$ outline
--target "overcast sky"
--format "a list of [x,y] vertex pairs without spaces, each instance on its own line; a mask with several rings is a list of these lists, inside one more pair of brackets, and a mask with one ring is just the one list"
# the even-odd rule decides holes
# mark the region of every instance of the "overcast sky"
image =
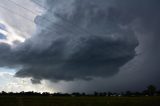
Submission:
[[106,91],[121,91],[130,90],[135,91],[140,90],[144,90],[148,85],[153,84],[159,88],[160,79],[160,46],[159,48],[160,33],[159,29],[160,25],[159,0],[89,0],[24,0],[26,1],[18,0],[0,0],[0,68],[0,91],[4,90],[7,91],[37,91],[41,92],[45,91],[52,92],[72,92],[76,91],[83,92]]

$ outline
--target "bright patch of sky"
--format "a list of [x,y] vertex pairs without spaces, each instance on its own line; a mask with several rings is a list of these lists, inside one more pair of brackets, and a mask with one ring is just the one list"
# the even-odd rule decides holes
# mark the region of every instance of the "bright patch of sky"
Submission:
[[[42,14],[43,12],[43,10],[38,6],[30,0],[0,0],[1,4],[0,5],[0,33],[4,35],[3,37],[1,34],[0,42],[4,42],[12,45],[14,41],[17,41],[24,42],[25,40],[26,39],[33,35],[36,29],[36,24],[35,26],[34,20],[36,16]],[[25,9],[26,8],[30,10],[34,12],[33,13]],[[6,39],[4,39],[4,36],[6,36]],[[14,2],[11,2],[12,1]],[[17,4],[19,5],[16,5]],[[22,8],[23,7],[25,8]]]
[[[38,6],[29,0],[10,0],[16,2],[17,4],[22,5],[24,8],[21,8],[21,7],[16,5],[8,0],[0,0],[1,4],[0,5],[0,43],[7,43],[11,45],[15,44],[12,42],[17,41],[24,42],[25,40],[26,39],[33,35],[36,29],[36,24],[35,26],[34,20],[36,16],[42,14],[42,9]],[[27,91],[47,92],[54,92],[53,88],[48,87],[48,82],[43,80],[41,84],[33,85],[30,80],[32,79],[30,78],[18,78],[14,77],[14,75],[17,70],[18,69],[13,69],[4,67],[0,67],[0,91],[14,92]],[[30,10],[34,11],[34,14],[24,9],[25,8],[31,9]]]
[[0,19],[0,23],[5,26],[5,30],[4,31],[1,27],[0,31],[0,35],[1,33],[0,38],[1,38],[0,41],[1,42],[7,43],[11,45],[13,45],[14,41],[24,42],[25,40],[25,38],[17,34],[15,30],[13,29],[15,28],[13,28],[8,24],[5,22],[1,20]]
[[16,71],[16,69],[4,67],[0,67],[0,72],[6,72],[14,74]]
[[0,91],[13,92],[29,91],[42,92],[54,92],[54,89],[48,85],[49,82],[44,80],[41,84],[36,84],[36,85],[31,83],[31,78],[18,78],[14,77],[14,75],[16,71],[16,69],[2,68],[1,66],[0,71]]
[[1,33],[0,34],[0,39],[6,39],[6,36]]
[[0,86],[4,86],[8,81],[9,79],[6,77],[9,75],[14,75],[16,70],[15,69],[11,69],[2,67],[0,69]]

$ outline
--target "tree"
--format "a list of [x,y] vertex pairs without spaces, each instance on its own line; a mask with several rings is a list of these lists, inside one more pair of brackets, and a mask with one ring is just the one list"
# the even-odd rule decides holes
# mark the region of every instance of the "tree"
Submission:
[[98,96],[98,92],[94,92],[94,96]]
[[132,96],[132,92],[130,91],[126,91],[125,95],[128,96]]
[[156,92],[156,87],[153,85],[149,85],[147,88],[148,94],[149,96],[153,96]]
[[7,93],[4,91],[2,91],[2,95],[6,95]]

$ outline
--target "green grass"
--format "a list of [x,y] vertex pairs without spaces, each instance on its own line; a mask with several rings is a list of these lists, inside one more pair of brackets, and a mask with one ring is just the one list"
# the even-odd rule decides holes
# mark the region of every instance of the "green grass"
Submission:
[[21,96],[17,97],[13,96],[8,97],[6,96],[0,96],[0,106],[160,106],[160,97],[33,97]]

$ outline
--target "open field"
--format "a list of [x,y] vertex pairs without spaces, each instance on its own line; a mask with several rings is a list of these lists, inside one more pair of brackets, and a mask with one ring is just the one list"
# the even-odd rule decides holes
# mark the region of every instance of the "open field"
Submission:
[[0,106],[160,106],[160,97],[156,96],[158,97],[44,97],[38,96],[40,97],[32,96],[12,96],[0,96]]

